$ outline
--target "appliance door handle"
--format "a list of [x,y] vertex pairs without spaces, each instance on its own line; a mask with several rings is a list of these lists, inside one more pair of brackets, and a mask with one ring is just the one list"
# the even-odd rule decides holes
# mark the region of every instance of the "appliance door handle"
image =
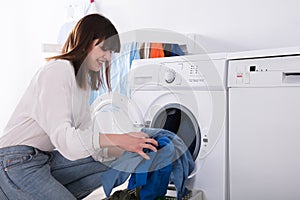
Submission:
[[286,76],[300,76],[300,72],[284,72],[282,73]]
[[300,83],[300,72],[283,72],[282,77],[283,75],[282,81],[283,79],[283,83],[288,83],[293,84],[293,83],[295,84]]

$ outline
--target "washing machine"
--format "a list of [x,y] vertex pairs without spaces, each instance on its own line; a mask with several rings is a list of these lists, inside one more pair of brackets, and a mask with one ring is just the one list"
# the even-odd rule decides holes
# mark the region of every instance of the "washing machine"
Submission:
[[217,53],[219,54],[201,55],[192,55],[140,60],[134,60],[132,66],[129,80],[130,94],[130,101],[134,103],[138,110],[139,115],[142,117],[141,124],[136,123],[135,127],[142,126],[142,127],[163,128],[173,132],[183,139],[195,161],[196,166],[194,172],[189,176],[188,186],[192,189],[197,189],[203,191],[204,200],[223,200],[227,199],[226,158],[226,94],[226,53]]
[[167,129],[175,133],[183,140],[191,154],[195,162],[195,170],[190,174],[187,186],[191,189],[196,190],[202,190],[204,200],[226,200],[228,195],[227,192],[227,140],[226,131],[227,127],[226,100],[226,53],[217,53],[219,54],[199,55],[192,55],[150,59],[134,60],[132,64],[132,68],[128,77],[128,84],[130,91],[130,95],[126,96],[118,93],[114,93],[103,95],[97,98],[91,106],[92,115],[94,127],[94,131],[102,133],[125,133],[139,130],[144,127]]

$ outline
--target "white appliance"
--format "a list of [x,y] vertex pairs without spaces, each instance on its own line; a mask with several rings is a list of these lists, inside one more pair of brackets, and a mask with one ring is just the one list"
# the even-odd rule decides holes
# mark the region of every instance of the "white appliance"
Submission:
[[281,56],[274,56],[250,58],[246,56],[240,59],[232,59],[228,61],[228,71],[229,135],[229,164],[230,200],[279,200],[283,199],[294,200],[300,199],[300,194],[299,190],[300,182],[300,122],[300,56],[298,51],[298,55],[290,55],[286,54]]
[[91,112],[93,127],[93,131],[99,133],[115,133],[120,134],[139,131],[143,127],[144,121],[143,123],[143,118],[137,107],[137,105],[126,96],[122,94],[113,92],[113,93],[104,94],[95,99],[91,106]]
[[182,138],[187,145],[196,163],[196,168],[190,177],[188,186],[192,189],[197,189],[202,190],[204,199],[209,200],[223,200],[227,199],[226,186],[226,110],[226,86],[225,88],[226,54],[212,54],[210,55],[197,55],[181,56],[140,60],[134,60],[132,66],[130,77],[131,101],[134,102],[142,116],[143,126],[168,129],[174,132]]

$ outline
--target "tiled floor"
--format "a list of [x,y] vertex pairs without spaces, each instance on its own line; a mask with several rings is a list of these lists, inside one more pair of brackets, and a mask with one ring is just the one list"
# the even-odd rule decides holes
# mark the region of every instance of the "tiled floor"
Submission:
[[86,200],[100,200],[105,198],[106,197],[104,193],[103,189],[102,187],[98,189],[85,198],[83,199]]
[[[84,198],[84,200],[101,200],[106,198],[102,187],[100,188],[89,195],[88,197]],[[198,190],[192,190],[191,196],[188,198],[191,200],[202,200],[203,198],[203,192]],[[111,193],[112,195],[115,191],[125,189],[127,186],[127,182],[124,183],[124,184],[117,187],[113,189],[112,193]],[[167,194],[165,194],[169,197],[173,197],[175,200],[176,194],[176,190],[172,189],[174,190],[168,190]]]
[[[104,192],[102,187],[96,190],[88,196],[85,198],[83,199],[86,200],[101,200],[106,198],[106,196]],[[125,183],[113,189],[112,193],[111,193],[112,195],[115,191],[125,189],[127,186],[127,182],[125,182]]]

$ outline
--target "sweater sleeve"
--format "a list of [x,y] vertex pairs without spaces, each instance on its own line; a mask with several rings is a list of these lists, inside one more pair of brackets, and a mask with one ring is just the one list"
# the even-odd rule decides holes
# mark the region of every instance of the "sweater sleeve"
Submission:
[[71,160],[74,160],[90,156],[101,150],[99,144],[99,135],[93,133],[90,126],[80,127],[74,127],[72,100],[74,91],[76,84],[74,73],[71,65],[67,62],[60,61],[62,62],[54,62],[53,65],[42,71],[37,81],[37,87],[36,94],[38,99],[35,112],[36,114],[36,120],[40,126],[46,133],[49,137],[52,144],[63,156]]

